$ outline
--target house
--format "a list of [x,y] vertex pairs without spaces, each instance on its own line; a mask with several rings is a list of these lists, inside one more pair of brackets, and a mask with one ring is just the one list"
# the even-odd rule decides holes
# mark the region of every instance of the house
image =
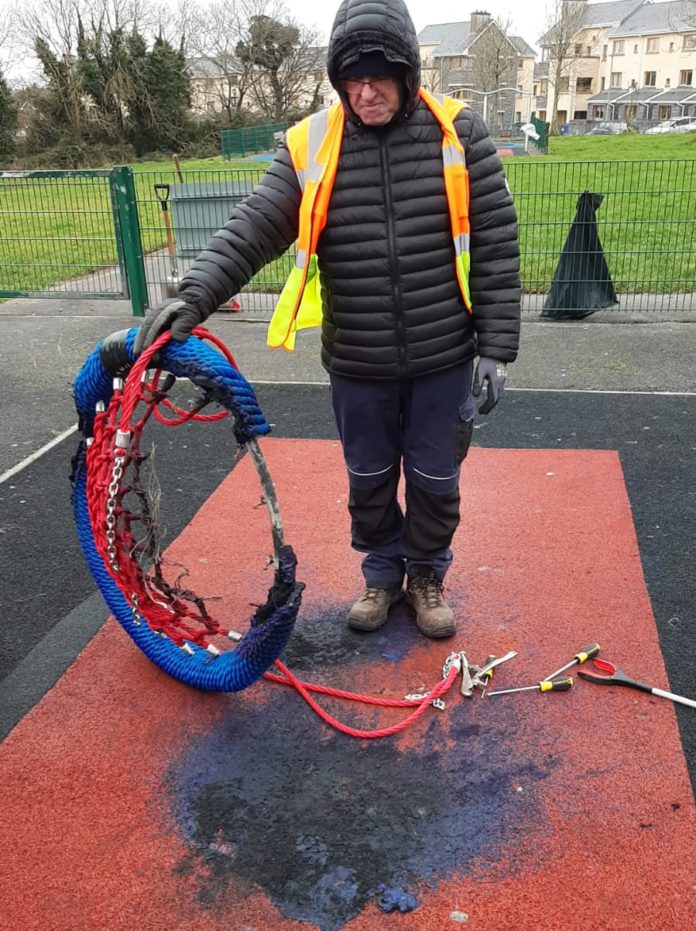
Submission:
[[526,121],[534,108],[534,68],[535,52],[522,37],[507,35],[487,11],[476,11],[465,21],[428,25],[418,35],[421,58],[421,80],[424,88],[436,93],[445,93],[464,100],[481,113],[493,132],[511,128],[513,123]]

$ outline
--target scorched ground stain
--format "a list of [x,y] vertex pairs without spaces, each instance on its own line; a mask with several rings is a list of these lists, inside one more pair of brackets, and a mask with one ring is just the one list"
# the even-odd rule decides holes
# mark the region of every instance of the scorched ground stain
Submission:
[[[263,704],[231,705],[210,733],[192,744],[183,758],[172,763],[168,780],[179,830],[190,847],[190,855],[179,865],[182,871],[196,870],[200,877],[199,906],[210,908],[231,883],[240,892],[263,892],[288,918],[313,922],[324,931],[337,931],[371,902],[384,905],[385,896],[417,904],[421,890],[451,876],[466,874],[469,864],[484,853],[490,863],[508,835],[543,818],[539,793],[528,788],[522,797],[513,787],[522,777],[528,787],[550,774],[535,763],[510,753],[504,734],[470,725],[463,716],[449,725],[446,750],[439,717],[419,720],[419,747],[401,752],[392,739],[357,741],[328,729],[288,688],[268,685],[277,689]],[[351,633],[335,619],[342,612],[333,610],[328,615],[302,619],[283,660],[297,673],[317,668],[384,662],[366,637]],[[393,656],[403,655],[414,642],[408,623],[390,622],[388,649]],[[361,711],[359,727],[381,726],[379,712]],[[352,709],[338,716],[352,721]]]

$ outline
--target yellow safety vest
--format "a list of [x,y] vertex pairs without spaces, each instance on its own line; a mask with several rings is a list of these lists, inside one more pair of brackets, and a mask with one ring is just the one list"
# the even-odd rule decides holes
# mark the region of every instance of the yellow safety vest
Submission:
[[[343,106],[338,103],[305,119],[287,131],[287,146],[302,190],[295,264],[282,291],[269,326],[267,343],[271,347],[294,351],[296,330],[320,325],[322,320],[321,284],[316,252],[319,237],[327,222],[328,208],[337,170],[343,135],[345,117]],[[456,274],[465,306],[470,313],[472,308],[469,287],[470,258],[469,185],[464,150],[454,126],[454,118],[467,104],[453,98],[431,94],[421,88],[418,94],[439,122],[443,135],[442,148],[443,168],[456,261]]]

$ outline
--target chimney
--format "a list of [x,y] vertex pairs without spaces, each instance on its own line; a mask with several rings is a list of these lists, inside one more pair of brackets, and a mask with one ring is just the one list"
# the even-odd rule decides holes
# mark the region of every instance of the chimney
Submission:
[[491,20],[491,14],[486,11],[476,11],[471,13],[470,20],[470,29],[471,33],[475,34],[482,30]]

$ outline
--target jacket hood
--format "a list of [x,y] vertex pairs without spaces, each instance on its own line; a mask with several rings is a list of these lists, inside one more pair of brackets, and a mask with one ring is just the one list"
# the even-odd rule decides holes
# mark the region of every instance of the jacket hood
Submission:
[[330,36],[327,60],[327,71],[329,79],[348,110],[347,102],[340,87],[339,74],[357,61],[360,56],[373,51],[381,51],[390,62],[404,65],[405,111],[410,112],[417,104],[420,81],[420,54],[415,28],[409,12],[403,0],[343,0],[337,12]]

